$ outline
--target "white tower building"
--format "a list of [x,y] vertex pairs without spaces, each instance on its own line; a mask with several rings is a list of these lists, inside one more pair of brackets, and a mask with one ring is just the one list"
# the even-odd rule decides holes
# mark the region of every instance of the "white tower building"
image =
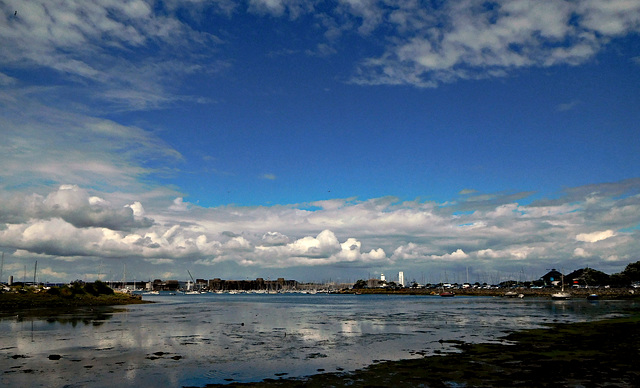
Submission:
[[403,271],[400,271],[398,275],[398,281],[399,285],[403,286],[403,287],[405,286],[404,275]]
[[382,273],[381,272],[380,280],[382,281],[386,281],[386,278],[384,274]]

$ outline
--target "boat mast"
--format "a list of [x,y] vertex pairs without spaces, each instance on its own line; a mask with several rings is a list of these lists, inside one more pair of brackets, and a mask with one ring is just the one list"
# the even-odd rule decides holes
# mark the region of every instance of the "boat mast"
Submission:
[[187,271],[189,274],[193,283],[193,288],[192,288],[195,292],[196,284],[196,283],[192,275],[188,269]]

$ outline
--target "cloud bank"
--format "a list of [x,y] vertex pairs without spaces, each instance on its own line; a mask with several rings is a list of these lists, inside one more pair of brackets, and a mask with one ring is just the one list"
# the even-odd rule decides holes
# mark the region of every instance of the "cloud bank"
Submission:
[[[317,203],[313,210],[304,210],[311,204],[265,207],[228,207],[202,208],[193,204],[185,205],[180,198],[166,203],[164,208],[148,209],[144,203],[124,204],[111,203],[77,186],[64,185],[45,196],[33,195],[23,200],[2,197],[0,218],[0,245],[21,254],[54,258],[62,268],[65,261],[74,261],[77,266],[80,259],[124,259],[162,268],[193,266],[213,267],[228,262],[240,268],[260,270],[270,268],[286,272],[295,268],[341,267],[356,273],[369,270],[400,269],[411,271],[457,270],[468,267],[486,271],[512,271],[516,268],[544,269],[559,264],[600,268],[626,264],[637,259],[637,241],[640,222],[640,179],[598,186],[599,192],[590,192],[579,200],[570,194],[553,201],[532,201],[526,205],[510,202],[508,195],[493,195],[489,204],[476,203],[477,210],[458,212],[460,208],[468,209],[465,198],[446,204],[430,202],[401,202],[394,198],[380,198],[363,201],[353,200],[334,200],[332,204]],[[582,191],[577,187],[567,192]]]

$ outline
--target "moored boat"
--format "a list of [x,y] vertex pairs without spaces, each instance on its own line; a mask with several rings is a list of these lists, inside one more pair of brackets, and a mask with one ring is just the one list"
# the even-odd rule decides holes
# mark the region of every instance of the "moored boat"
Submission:
[[562,277],[562,284],[561,291],[557,293],[552,294],[551,297],[552,299],[557,300],[566,300],[571,298],[571,294],[567,292],[565,292],[564,285],[564,274]]
[[558,292],[560,293],[555,293],[551,295],[551,298],[555,300],[566,300],[571,298],[571,294],[567,292]]

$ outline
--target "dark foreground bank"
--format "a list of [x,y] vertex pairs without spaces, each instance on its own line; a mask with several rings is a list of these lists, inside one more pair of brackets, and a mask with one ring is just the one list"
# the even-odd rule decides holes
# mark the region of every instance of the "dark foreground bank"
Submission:
[[81,294],[61,295],[54,295],[43,292],[37,293],[30,292],[26,293],[6,293],[0,294],[0,313],[6,313],[19,310],[45,308],[49,309],[62,308],[71,308],[93,306],[106,306],[148,303],[147,301],[143,301],[139,296],[117,293],[93,295],[85,293]]
[[392,387],[552,387],[640,387],[640,311],[631,311],[629,316],[595,322],[552,325],[550,328],[529,330],[510,334],[505,337],[511,344],[459,344],[461,353],[427,357],[420,359],[378,363],[365,369],[350,373],[324,373],[304,378],[269,380],[257,383],[214,385],[208,386],[243,387]]

